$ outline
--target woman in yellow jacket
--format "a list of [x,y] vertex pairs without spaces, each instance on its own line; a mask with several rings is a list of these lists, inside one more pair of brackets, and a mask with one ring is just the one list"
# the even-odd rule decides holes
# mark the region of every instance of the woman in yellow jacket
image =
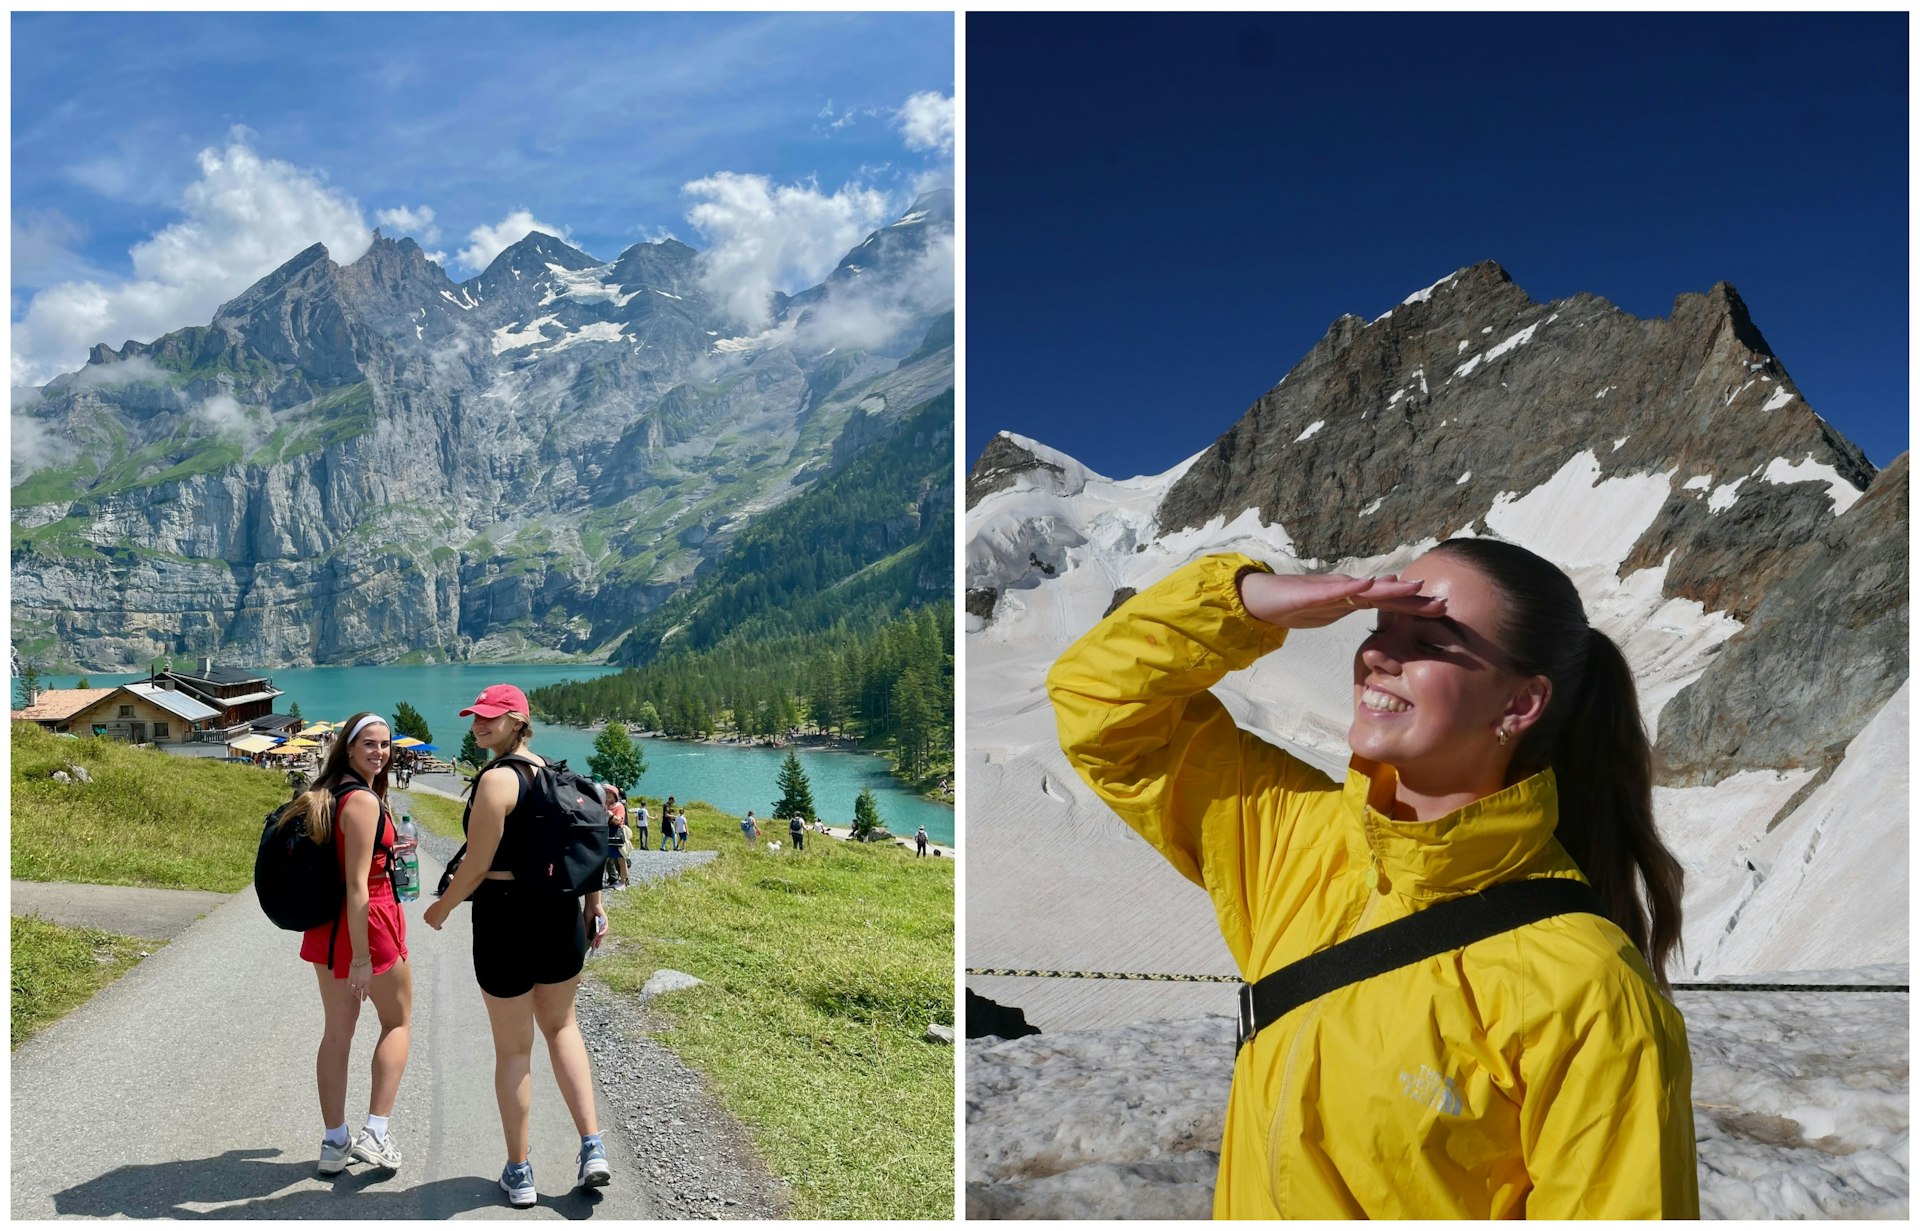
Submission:
[[[1235,1065],[1215,1199],[1216,1217],[1698,1217],[1698,1194],[1686,1031],[1660,973],[1679,936],[1681,869],[1653,830],[1650,753],[1627,664],[1609,638],[1588,626],[1577,592],[1559,568],[1514,545],[1466,538],[1443,543],[1395,577],[1277,576],[1242,555],[1203,558],[1130,599],[1062,656],[1047,680],[1066,754],[1082,777],[1123,819],[1209,894],[1227,945],[1247,982],[1430,905],[1519,878],[1560,877],[1590,881],[1609,916],[1561,914],[1341,988],[1289,1011],[1242,1046]],[[1354,659],[1350,766],[1343,784],[1237,727],[1208,687],[1282,644],[1289,629],[1320,627],[1365,610],[1379,622]]]

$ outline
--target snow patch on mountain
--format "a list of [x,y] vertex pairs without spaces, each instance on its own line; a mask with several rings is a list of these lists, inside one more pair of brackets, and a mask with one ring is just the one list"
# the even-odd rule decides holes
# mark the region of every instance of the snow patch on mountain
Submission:
[[1491,530],[1568,568],[1621,563],[1654,520],[1671,491],[1672,471],[1602,479],[1597,456],[1590,450],[1573,455],[1547,483],[1522,496],[1500,492],[1483,519]]
[[605,302],[617,308],[623,307],[640,293],[639,289],[625,293],[620,286],[600,280],[615,267],[610,263],[577,270],[570,270],[558,264],[549,263],[545,265],[550,277],[549,289],[538,306],[546,307],[565,297],[582,303]]
[[498,355],[507,351],[542,344],[548,340],[542,330],[547,325],[558,325],[558,318],[552,315],[546,315],[524,324],[510,323],[492,331],[492,352]]
[[1761,477],[1767,481],[1778,485],[1812,481],[1826,483],[1835,516],[1843,514],[1865,493],[1844,478],[1831,466],[1815,462],[1809,457],[1798,463],[1789,463],[1783,458],[1776,458],[1769,462]]

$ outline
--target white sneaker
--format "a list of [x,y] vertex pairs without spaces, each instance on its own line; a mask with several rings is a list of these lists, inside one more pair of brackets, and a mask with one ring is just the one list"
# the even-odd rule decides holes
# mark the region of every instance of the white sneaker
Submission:
[[374,1136],[370,1129],[363,1128],[351,1144],[351,1154],[356,1160],[390,1170],[396,1170],[403,1160],[394,1134],[390,1133],[383,1139]]
[[538,1195],[534,1182],[531,1164],[527,1162],[518,1164],[509,1163],[504,1169],[499,1182],[511,1206],[524,1209],[537,1203]]

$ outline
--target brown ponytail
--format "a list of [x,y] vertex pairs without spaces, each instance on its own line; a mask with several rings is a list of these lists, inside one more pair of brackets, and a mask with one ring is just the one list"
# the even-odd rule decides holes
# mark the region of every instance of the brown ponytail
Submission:
[[1652,802],[1653,753],[1642,720],[1632,670],[1611,638],[1588,625],[1579,594],[1563,570],[1518,545],[1487,539],[1452,539],[1434,548],[1465,560],[1490,581],[1507,602],[1499,639],[1517,673],[1549,678],[1553,689],[1546,713],[1522,736],[1509,768],[1508,785],[1546,768],[1554,769],[1559,799],[1557,838],[1599,894],[1609,918],[1620,927],[1648,963],[1661,989],[1669,989],[1666,965],[1681,940],[1683,869],[1656,832]]
[[[1630,667],[1615,644],[1603,633],[1589,628],[1585,672],[1549,757],[1559,786],[1560,820],[1556,835],[1599,894],[1610,917],[1645,956],[1663,990],[1668,987],[1666,961],[1679,942],[1683,869],[1656,833],[1652,802],[1653,761]],[[1636,873],[1645,894],[1636,893]]]

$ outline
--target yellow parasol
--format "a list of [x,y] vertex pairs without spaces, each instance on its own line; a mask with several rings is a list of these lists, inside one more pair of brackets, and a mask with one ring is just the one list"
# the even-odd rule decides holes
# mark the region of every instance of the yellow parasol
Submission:
[[409,748],[423,745],[426,742],[410,736],[407,736],[393,741],[393,746],[399,748]]

